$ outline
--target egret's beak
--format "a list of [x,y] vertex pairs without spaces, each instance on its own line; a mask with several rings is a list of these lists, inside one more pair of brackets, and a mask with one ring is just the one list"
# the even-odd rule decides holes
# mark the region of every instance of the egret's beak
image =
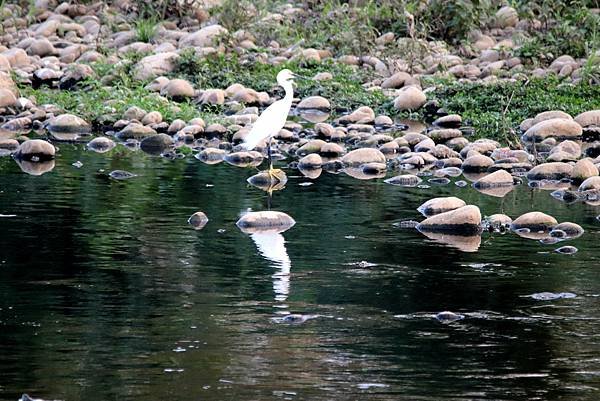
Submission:
[[294,73],[292,73],[292,76],[297,79],[304,80],[312,80],[312,78],[305,76]]

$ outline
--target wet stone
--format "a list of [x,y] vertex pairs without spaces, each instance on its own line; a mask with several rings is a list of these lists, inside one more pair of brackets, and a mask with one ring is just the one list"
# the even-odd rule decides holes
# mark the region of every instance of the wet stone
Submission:
[[206,148],[201,151],[194,156],[197,159],[207,164],[216,164],[222,162],[226,154],[226,151],[222,149],[212,148]]
[[421,178],[415,175],[409,174],[400,175],[384,180],[385,183],[398,186],[409,187],[414,187],[418,185],[418,184],[422,182]]
[[205,227],[209,220],[205,213],[201,211],[199,211],[195,213],[188,219],[188,223],[196,230],[200,230]]
[[434,198],[427,201],[417,208],[420,213],[426,217],[432,216],[438,214],[446,212],[460,208],[466,205],[464,201],[458,198],[454,197],[445,197],[441,198]]
[[137,177],[137,174],[122,170],[114,170],[109,173],[109,177],[110,177],[116,180],[127,180],[132,178]]
[[250,233],[254,232],[269,231],[282,232],[294,226],[296,222],[292,217],[283,212],[275,211],[260,211],[258,212],[250,212],[244,215],[237,221],[236,225],[244,232]]
[[555,250],[556,253],[571,255],[577,253],[578,251],[578,249],[576,247],[572,246],[564,246]]
[[437,185],[446,185],[450,183],[451,181],[450,179],[443,177],[440,177],[436,178],[432,178],[428,180],[429,183]]
[[88,149],[98,153],[104,153],[109,151],[116,146],[115,142],[109,138],[105,137],[96,137],[86,144]]
[[577,296],[576,294],[568,292],[555,293],[549,292],[542,292],[538,293],[535,293],[527,296],[529,297],[536,300],[546,301],[550,300],[563,299],[567,299],[576,298]]
[[440,312],[435,315],[435,319],[442,323],[450,323],[461,320],[465,318],[465,316],[463,315],[448,311],[442,311],[444,312]]

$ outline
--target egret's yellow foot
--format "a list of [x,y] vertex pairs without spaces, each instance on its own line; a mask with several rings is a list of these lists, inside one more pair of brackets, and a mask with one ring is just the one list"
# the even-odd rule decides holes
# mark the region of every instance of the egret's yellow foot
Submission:
[[267,172],[267,173],[271,179],[271,181],[276,180],[278,181],[276,182],[282,182],[287,181],[287,178],[283,170],[279,169],[275,169],[271,167]]

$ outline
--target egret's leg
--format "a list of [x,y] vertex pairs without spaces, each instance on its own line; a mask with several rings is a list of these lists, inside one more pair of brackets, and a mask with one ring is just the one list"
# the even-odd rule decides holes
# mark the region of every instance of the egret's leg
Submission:
[[267,143],[267,152],[268,158],[269,168],[267,172],[272,182],[274,181],[276,182],[280,182],[285,179],[285,173],[280,169],[274,169],[273,166],[272,154],[271,147],[271,143],[272,139],[270,137]]
[[271,173],[273,169],[272,162],[271,148],[271,144],[272,138],[269,138],[267,144],[267,153],[269,168],[269,173]]

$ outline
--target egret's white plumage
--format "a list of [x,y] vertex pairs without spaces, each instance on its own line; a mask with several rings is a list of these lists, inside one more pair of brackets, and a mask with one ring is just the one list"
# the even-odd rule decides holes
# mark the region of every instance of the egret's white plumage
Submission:
[[244,139],[244,148],[248,150],[252,150],[265,139],[268,143],[273,136],[274,136],[282,129],[286,122],[292,104],[293,96],[293,86],[292,86],[294,75],[290,70],[284,69],[279,72],[277,76],[277,81],[280,86],[284,88],[285,92],[284,98],[275,102],[265,109],[253,125],[250,131]]

